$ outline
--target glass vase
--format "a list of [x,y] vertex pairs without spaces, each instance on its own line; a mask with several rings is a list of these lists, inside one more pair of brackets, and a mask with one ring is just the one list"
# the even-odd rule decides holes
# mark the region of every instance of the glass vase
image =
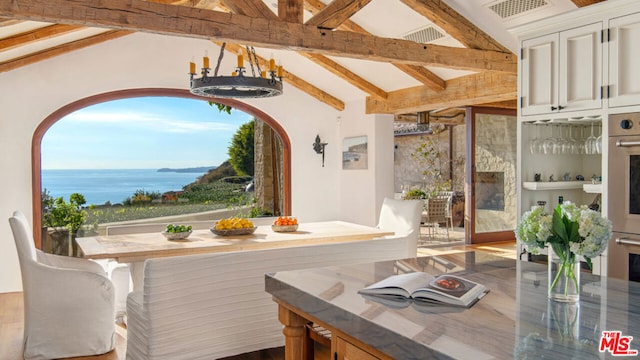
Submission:
[[578,257],[566,247],[558,254],[551,248],[549,248],[548,263],[548,295],[551,300],[562,302],[573,303],[578,302],[580,294],[580,263]]

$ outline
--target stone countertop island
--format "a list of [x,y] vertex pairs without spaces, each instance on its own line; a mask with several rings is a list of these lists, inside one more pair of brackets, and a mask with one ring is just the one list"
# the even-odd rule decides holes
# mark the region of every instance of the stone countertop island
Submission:
[[[304,323],[312,321],[332,331],[332,353],[338,353],[336,358],[381,359],[591,359],[614,358],[613,352],[640,350],[640,284],[583,273],[581,281],[581,301],[577,304],[558,303],[547,299],[547,265],[502,258],[482,252],[460,253],[357,265],[280,272],[266,275],[266,290],[279,305],[280,320],[285,326],[287,360],[305,358]],[[357,291],[392,274],[422,270],[434,275],[446,273],[459,275],[487,286],[491,291],[470,309],[433,305],[391,307],[363,297]],[[633,337],[624,351],[624,341],[613,341],[617,331],[624,340]],[[603,332],[607,332],[605,350],[599,350]]]

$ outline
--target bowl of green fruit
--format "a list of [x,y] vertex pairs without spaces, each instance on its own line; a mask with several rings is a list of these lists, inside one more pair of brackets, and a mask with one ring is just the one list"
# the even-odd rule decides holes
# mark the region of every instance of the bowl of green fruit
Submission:
[[165,229],[162,233],[167,240],[175,241],[176,240],[182,240],[187,239],[192,232],[192,225],[182,225],[168,224]]

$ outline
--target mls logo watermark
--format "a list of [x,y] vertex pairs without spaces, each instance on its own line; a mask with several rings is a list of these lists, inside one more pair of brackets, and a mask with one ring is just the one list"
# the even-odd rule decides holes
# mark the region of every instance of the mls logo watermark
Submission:
[[603,331],[602,336],[600,340],[599,351],[602,352],[608,351],[614,356],[633,356],[638,355],[638,350],[631,349],[631,342],[633,338],[632,336],[623,336],[621,331]]

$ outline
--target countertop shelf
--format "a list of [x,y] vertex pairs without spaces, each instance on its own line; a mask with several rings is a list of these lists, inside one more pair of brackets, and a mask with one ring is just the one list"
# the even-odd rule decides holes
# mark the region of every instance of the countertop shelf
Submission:
[[529,190],[555,190],[578,189],[583,189],[585,184],[591,185],[591,182],[581,181],[556,181],[554,182],[523,182],[523,188]]
[[602,183],[597,183],[595,184],[589,183],[583,185],[583,190],[587,193],[602,193]]

